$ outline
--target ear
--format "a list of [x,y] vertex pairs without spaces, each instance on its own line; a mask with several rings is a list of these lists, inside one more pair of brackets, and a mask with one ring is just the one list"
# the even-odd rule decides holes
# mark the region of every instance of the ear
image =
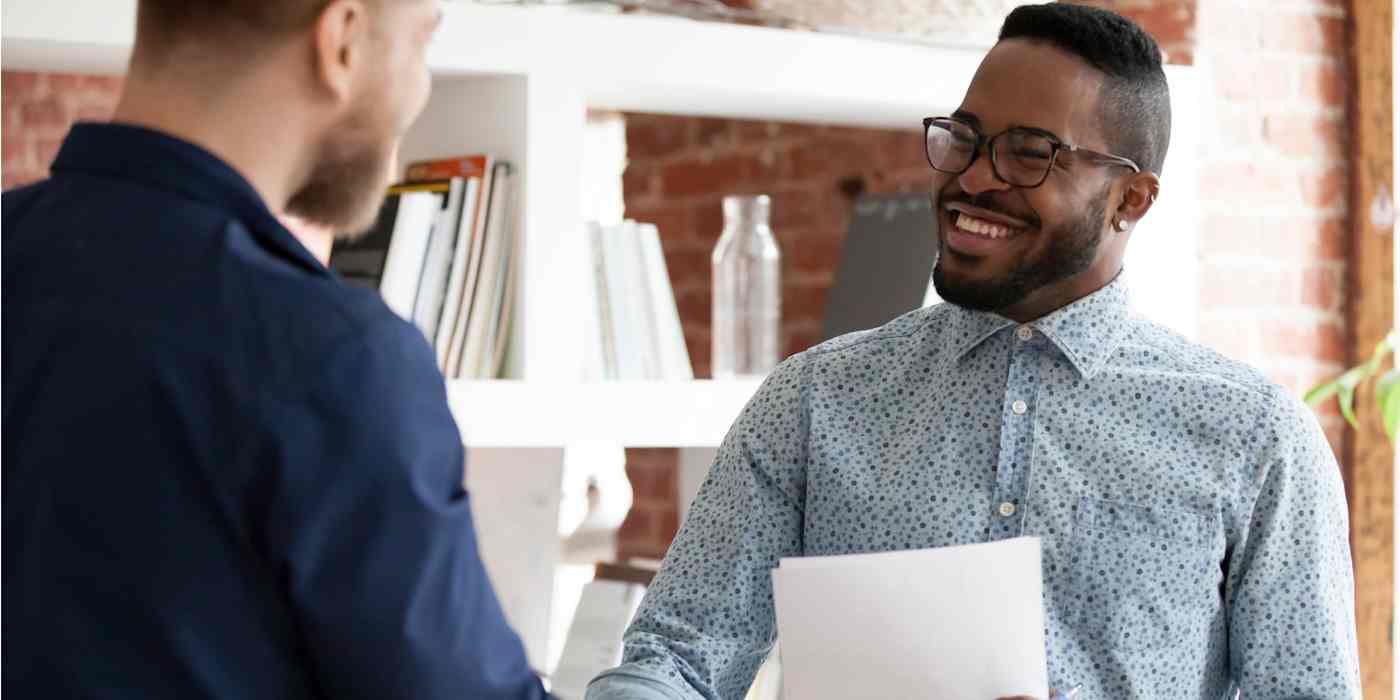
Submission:
[[1129,228],[1143,218],[1155,203],[1161,182],[1155,173],[1144,171],[1128,177],[1123,184],[1121,201],[1117,210],[1111,216],[1112,221],[1123,221]]
[[368,36],[369,20],[367,9],[360,0],[333,0],[320,13],[313,26],[314,64],[316,80],[338,102],[349,101],[354,89],[355,76],[367,54],[362,45]]

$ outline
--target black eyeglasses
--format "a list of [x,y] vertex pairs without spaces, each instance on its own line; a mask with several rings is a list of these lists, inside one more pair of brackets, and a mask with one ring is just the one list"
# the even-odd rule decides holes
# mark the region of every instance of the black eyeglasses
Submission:
[[1065,143],[1047,132],[1027,127],[1015,127],[990,137],[985,136],[970,125],[952,118],[924,118],[926,156],[930,165],[937,171],[957,175],[967,172],[986,144],[994,173],[1003,183],[1022,188],[1036,188],[1047,179],[1061,151],[1068,151],[1107,163],[1131,168],[1135,172],[1141,172],[1141,168],[1129,158],[1094,151]]

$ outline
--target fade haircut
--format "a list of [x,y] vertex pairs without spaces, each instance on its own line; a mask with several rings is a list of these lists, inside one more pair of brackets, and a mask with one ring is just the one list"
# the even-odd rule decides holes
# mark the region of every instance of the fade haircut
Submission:
[[1135,23],[1113,12],[1088,6],[1064,3],[1019,6],[1008,15],[1000,31],[999,40],[1020,39],[1046,43],[1080,58],[1105,76],[1100,98],[1100,122],[1110,151],[1133,160],[1146,170],[1161,174],[1170,139],[1171,111],[1168,86],[1162,64],[1161,52],[1155,40]]
[[310,26],[332,0],[139,0],[137,25],[140,51],[151,57],[160,57],[179,45],[186,44],[206,46],[212,42],[233,45],[255,44],[283,38]]

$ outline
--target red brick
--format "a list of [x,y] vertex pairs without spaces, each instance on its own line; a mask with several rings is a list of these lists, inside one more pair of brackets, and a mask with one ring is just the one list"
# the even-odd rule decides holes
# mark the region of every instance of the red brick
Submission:
[[88,121],[89,122],[105,122],[110,121],[115,105],[87,104],[76,107],[73,111],[73,118],[74,122]]
[[[658,205],[649,207],[635,206],[629,202],[625,205],[625,214],[627,218],[656,225],[664,248],[677,241],[690,240],[694,235],[689,207],[663,202]],[[624,200],[641,195],[628,189],[624,179]]]
[[1312,206],[1329,209],[1347,206],[1347,191],[1348,175],[1344,165],[1336,165],[1317,171],[1309,171],[1300,176],[1299,183],[1303,201]]
[[1296,70],[1296,61],[1286,58],[1258,57],[1251,52],[1220,52],[1216,59],[1221,65],[1229,67],[1215,71],[1216,92],[1218,96],[1232,102],[1282,101],[1291,99],[1294,92],[1293,81]]
[[658,512],[654,521],[653,544],[660,552],[660,556],[664,557],[666,551],[677,534],[680,524],[679,512],[678,507],[673,507]]
[[692,161],[677,163],[667,166],[662,172],[662,195],[669,197],[682,197],[694,195],[738,193],[747,189],[751,191],[753,187],[751,183],[769,181],[774,175],[772,166],[764,163],[757,155],[724,155],[709,161]]
[[1223,202],[1233,207],[1242,201],[1257,205],[1279,204],[1284,205],[1294,205],[1298,204],[1299,180],[1297,174],[1272,163],[1261,163],[1256,157],[1245,161],[1232,160],[1222,161],[1207,158],[1201,171],[1200,193],[1206,202]]
[[1345,53],[1346,27],[1346,18],[1333,16],[1320,16],[1312,14],[1279,12],[1275,13],[1262,13],[1257,17],[1260,24],[1260,35],[1263,48],[1335,56]]
[[0,99],[7,103],[24,100],[31,100],[39,97],[44,87],[44,80],[45,74],[23,71],[0,71]]
[[1201,271],[1201,303],[1204,308],[1245,308],[1286,306],[1297,303],[1297,276],[1286,268],[1254,266],[1216,265],[1207,262]]
[[49,167],[57,155],[62,143],[62,139],[54,139],[42,138],[35,141],[35,151],[34,156],[39,167],[43,168],[46,173]]
[[67,128],[69,116],[65,111],[62,101],[57,97],[51,96],[40,99],[23,103],[20,110],[21,116],[21,121],[25,128]]
[[705,241],[711,249],[718,242],[725,225],[721,198],[717,197],[692,202],[691,214],[694,221],[694,228],[697,240]]
[[783,306],[783,316],[784,320],[801,321],[814,321],[820,323],[824,318],[828,300],[829,288],[821,285],[787,285],[784,291]]
[[859,174],[863,165],[871,160],[869,138],[839,138],[832,135],[816,140],[801,142],[790,151],[791,177],[800,180],[823,177],[834,179],[841,176]]
[[631,162],[623,172],[623,184],[624,200],[635,198],[640,199],[649,199],[655,195],[657,177],[654,169],[644,164],[637,162]]
[[1344,130],[1338,119],[1315,115],[1292,113],[1273,113],[1265,116],[1263,123],[1265,139],[1275,151],[1289,158],[1316,160],[1331,162],[1340,161],[1344,156],[1342,137]]
[[737,143],[766,142],[771,142],[777,139],[782,132],[782,124],[775,122],[740,120],[733,123],[733,133]]
[[694,143],[703,148],[728,147],[734,145],[733,128],[734,122],[730,120],[710,118],[699,118],[693,120],[694,136]]
[[679,152],[690,146],[689,131],[689,120],[681,117],[628,114],[626,118],[626,137],[629,160],[662,158]]
[[709,287],[677,295],[678,312],[683,322],[696,322],[709,325],[712,312],[712,295]]
[[711,256],[709,251],[683,251],[667,255],[667,262],[668,270],[676,287],[691,286],[690,282],[702,282],[704,286],[708,287],[711,276]]
[[1201,224],[1200,251],[1203,256],[1217,256],[1221,255],[1240,256],[1255,256],[1263,249],[1259,224],[1258,220],[1252,217],[1226,214],[1204,216]]
[[1342,360],[1346,355],[1346,339],[1340,319],[1336,322],[1290,319],[1265,322],[1261,339],[1262,351],[1273,357],[1288,357],[1329,360]]
[[634,492],[634,500],[640,502],[651,501],[665,503],[675,499],[676,489],[677,456],[675,450],[644,450],[628,449],[626,470]]
[[808,329],[801,329],[799,330],[790,330],[787,335],[785,357],[793,355],[804,351],[814,346],[820,339],[820,334],[814,330]]
[[1155,2],[1144,8],[1121,8],[1120,12],[1136,22],[1152,35],[1160,45],[1190,42],[1195,33],[1195,3],[1182,1],[1176,2]]
[[1327,61],[1305,65],[1299,68],[1298,79],[1299,91],[1301,98],[1315,105],[1331,107],[1344,107],[1348,89],[1346,75],[1341,60],[1331,59]]
[[1336,267],[1318,266],[1311,266],[1302,270],[1302,303],[1310,307],[1329,312],[1341,312],[1345,290],[1345,282],[1342,270]]
[[784,249],[784,256],[790,260],[791,269],[796,273],[813,272],[834,273],[841,257],[842,241],[834,237],[824,239],[820,238],[805,240],[799,245],[790,246]]

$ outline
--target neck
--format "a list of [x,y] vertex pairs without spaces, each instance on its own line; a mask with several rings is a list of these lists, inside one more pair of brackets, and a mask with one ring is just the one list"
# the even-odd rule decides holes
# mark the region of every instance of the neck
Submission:
[[210,80],[210,72],[192,68],[183,74],[179,68],[157,71],[142,69],[134,61],[112,120],[157,130],[202,147],[230,165],[252,185],[272,212],[280,214],[306,174],[304,165],[306,114],[299,115],[288,96],[296,94],[274,76],[264,79],[254,74],[255,68],[226,80]]
[[1105,266],[1103,270],[1091,269],[1081,274],[1051,285],[1038,289],[1019,302],[997,312],[1003,317],[1022,324],[1037,320],[1096,292],[1111,284],[1121,272],[1121,264]]

